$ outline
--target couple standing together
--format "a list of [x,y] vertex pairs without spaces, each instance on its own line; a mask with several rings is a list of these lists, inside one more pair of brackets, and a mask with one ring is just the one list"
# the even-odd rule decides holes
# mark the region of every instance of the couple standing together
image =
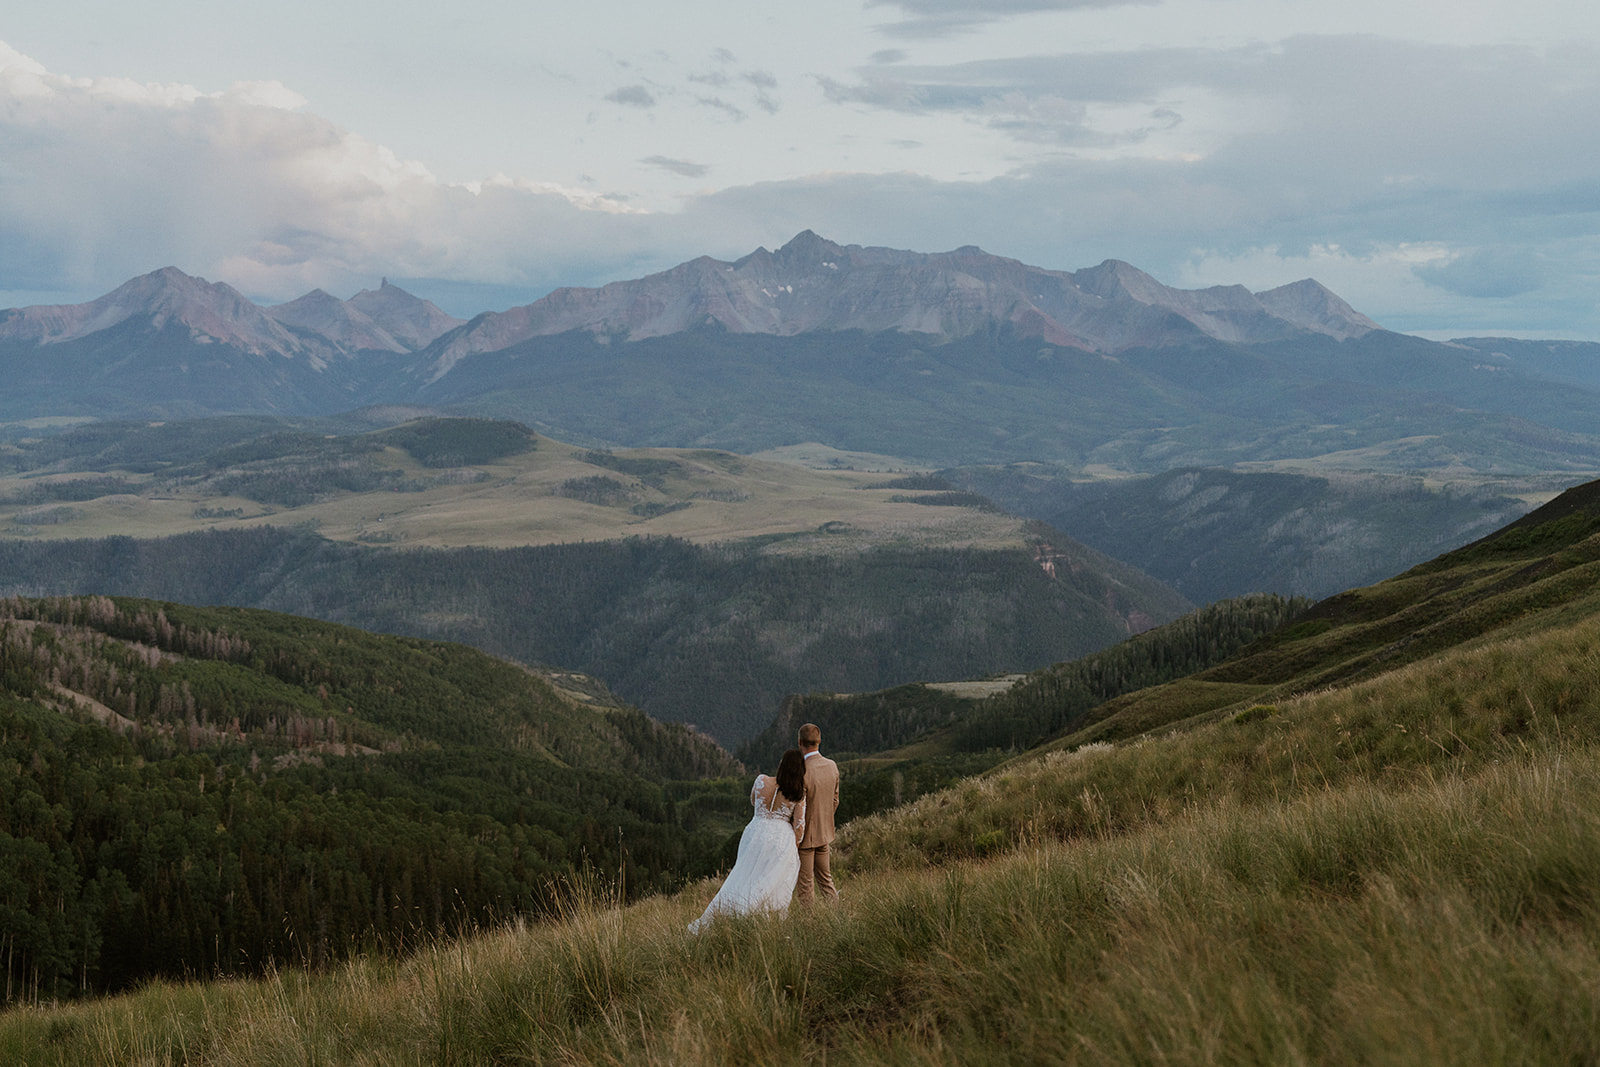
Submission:
[[755,813],[741,836],[736,863],[718,893],[689,930],[698,933],[717,913],[740,914],[770,910],[785,913],[792,895],[803,907],[811,905],[818,887],[826,899],[835,900],[839,897],[831,876],[830,850],[834,835],[834,814],[839,802],[839,772],[836,764],[819,753],[820,729],[809,722],[798,730],[799,748],[785,751],[775,776],[757,775],[750,794]]

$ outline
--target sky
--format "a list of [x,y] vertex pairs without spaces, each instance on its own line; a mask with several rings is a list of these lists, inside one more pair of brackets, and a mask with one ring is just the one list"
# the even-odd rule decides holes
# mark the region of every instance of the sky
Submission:
[[164,265],[228,284],[267,304],[320,288],[345,298],[386,278],[462,316],[528,303],[554,288],[637,277],[704,254],[730,260],[810,229],[835,242],[937,252],[968,245],[1051,269],[1073,270],[1120,258],[1179,288],[1240,283],[1258,291],[1313,276],[1388,328],[1435,337],[1499,335],[1600,341],[1600,7],[1591,0],[794,0],[593,0],[581,5],[530,0],[275,0],[50,0],[0,14],[0,307],[84,301]]

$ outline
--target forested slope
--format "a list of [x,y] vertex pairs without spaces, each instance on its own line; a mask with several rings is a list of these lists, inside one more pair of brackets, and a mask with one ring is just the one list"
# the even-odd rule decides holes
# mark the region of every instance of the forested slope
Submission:
[[1043,527],[1032,550],[882,548],[834,557],[768,551],[781,539],[709,547],[661,537],[509,549],[389,550],[329,542],[310,533],[263,528],[140,540],[0,541],[0,593],[47,595],[92,592],[261,607],[383,631],[464,642],[494,654],[593,674],[657,719],[689,722],[731,745],[764,727],[786,694],[816,690],[861,691],[926,677],[959,677],[1033,668],[1089,652],[1179,614],[1189,605],[1161,585],[1088,549],[1056,547]]
[[0,600],[0,955],[8,961],[7,996],[37,998],[122,987],[146,977],[229,974],[294,960],[318,964],[363,948],[400,948],[432,933],[455,932],[553,906],[562,880],[591,869],[633,894],[666,888],[713,868],[740,798],[734,785],[704,791],[694,780],[737,770],[728,754],[682,726],[663,726],[574,678],[561,690],[548,679],[460,645],[374,635],[313,620],[247,610],[83,597]]

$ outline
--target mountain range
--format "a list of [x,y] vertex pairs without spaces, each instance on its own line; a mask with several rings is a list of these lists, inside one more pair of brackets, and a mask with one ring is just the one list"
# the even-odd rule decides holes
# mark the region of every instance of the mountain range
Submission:
[[97,300],[75,305],[34,306],[0,312],[0,343],[43,347],[77,342],[127,325],[157,334],[173,326],[185,328],[196,343],[229,345],[251,355],[322,360],[365,351],[402,352],[416,351],[463,322],[384,280],[379,290],[364,290],[345,302],[318,289],[288,303],[261,308],[227,284],[190,276],[172,266],[132,279]]
[[318,289],[288,303],[261,308],[230,287],[164,267],[89,303],[0,311],[0,418],[182,418],[224,413],[326,415],[374,405],[412,405],[447,413],[515,419],[552,436],[586,445],[714,447],[746,452],[810,442],[937,467],[1032,460],[1112,473],[1155,473],[1181,466],[1292,462],[1390,471],[1449,470],[1478,477],[1600,472],[1600,345],[1471,339],[1441,344],[1388,331],[1310,278],[1257,293],[1240,286],[1177,290],[1116,259],[1074,272],[1048,270],[967,247],[936,254],[836,244],[806,230],[775,251],[760,249],[730,263],[705,256],[641,279],[557,291],[524,306],[461,320],[387,282],[344,301]]
[[1074,273],[1040,269],[969,246],[938,254],[838,245],[806,230],[775,252],[762,248],[730,264],[704,256],[651,276],[590,289],[563,288],[527,306],[477,317],[429,351],[431,380],[446,374],[463,356],[502,350],[530,339],[581,330],[631,340],[665,336],[713,324],[733,333],[787,335],[821,331],[905,332],[951,341],[1004,323],[1020,336],[1087,351],[1109,352],[1205,337],[1243,343],[1278,340],[1303,331],[1340,338],[1357,336],[1380,327],[1310,278],[1259,294],[1235,285],[1188,291],[1170,288],[1128,264],[1114,260]]
[[561,288],[528,305],[463,321],[387,282],[342,302],[319,288],[287,303],[260,308],[226,283],[205,281],[170,266],[142,276],[87,304],[27,307],[0,312],[0,342],[46,346],[76,341],[130,323],[160,332],[171,322],[186,327],[196,342],[231,345],[253,355],[319,359],[370,352],[425,352],[433,380],[466,355],[498,351],[536,337],[579,331],[631,340],[664,336],[715,323],[730,332],[787,335],[817,331],[900,331],[953,340],[1003,322],[1020,336],[1099,353],[1203,337],[1254,344],[1307,332],[1343,339],[1381,328],[1311,278],[1256,294],[1239,285],[1189,290],[1173,289],[1117,259],[1077,272],[1047,270],[986,253],[973,245],[938,254],[838,245],[805,230],[775,252],[761,248],[731,263],[703,256],[654,275],[593,288]]

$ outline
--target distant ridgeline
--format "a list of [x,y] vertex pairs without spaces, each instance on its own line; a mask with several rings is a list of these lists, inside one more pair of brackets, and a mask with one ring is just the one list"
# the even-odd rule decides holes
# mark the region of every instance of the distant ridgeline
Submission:
[[760,730],[787,693],[825,689],[873,690],[921,676],[974,677],[1000,669],[1027,670],[1106,647],[1135,630],[1173,618],[1189,606],[1179,595],[1128,567],[1106,560],[1096,567],[1059,567],[1053,579],[1023,550],[881,548],[839,557],[769,554],[764,542],[706,547],[667,537],[506,549],[424,549],[396,552],[331,542],[311,534],[265,527],[140,540],[0,541],[0,592],[34,596],[92,591],[204,603],[234,603],[321,618],[379,631],[458,641],[526,663],[554,664],[595,676],[657,719],[688,722],[732,746]]
[[249,610],[76,597],[0,600],[0,955],[7,963],[5,997],[36,999],[123,988],[148,977],[234,974],[288,961],[321,964],[357,950],[403,947],[425,937],[551,908],[565,878],[593,876],[621,884],[630,897],[710,872],[744,800],[738,789],[695,781],[736,771],[729,755],[685,727],[658,724],[581,678],[567,692],[528,670],[459,645],[375,635],[312,620]]

